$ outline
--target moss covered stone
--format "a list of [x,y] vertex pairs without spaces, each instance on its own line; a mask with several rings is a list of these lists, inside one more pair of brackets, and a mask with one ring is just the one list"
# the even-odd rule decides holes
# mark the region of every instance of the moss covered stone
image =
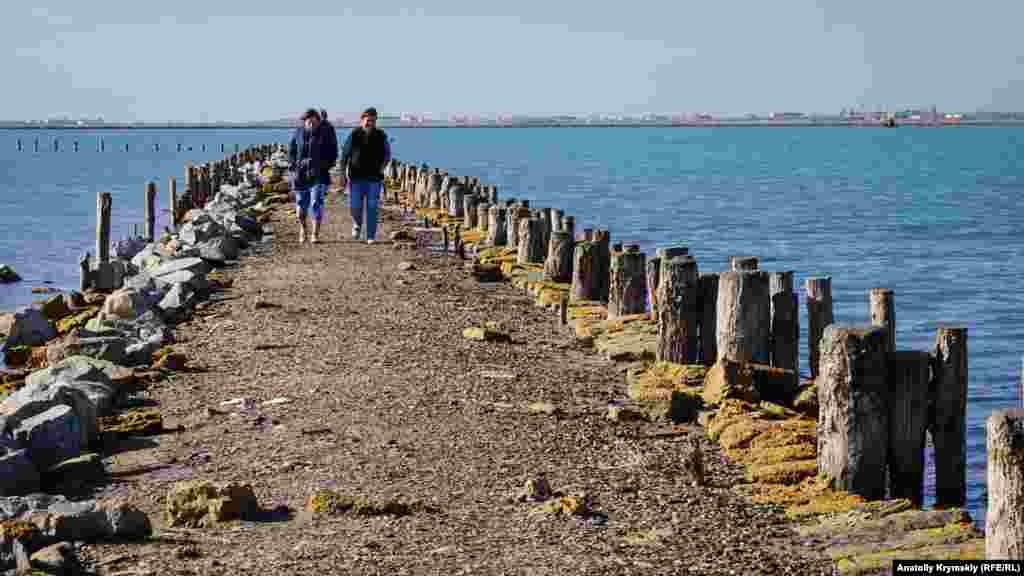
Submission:
[[162,415],[156,410],[133,410],[110,417],[102,417],[98,419],[100,433],[120,436],[154,435],[163,432],[163,422]]
[[376,502],[364,496],[358,496],[344,495],[331,490],[324,489],[317,492],[309,497],[306,506],[307,511],[314,514],[329,515],[339,515],[349,513],[359,516],[382,516],[386,515],[403,516],[413,514],[416,508],[415,504],[392,499]]

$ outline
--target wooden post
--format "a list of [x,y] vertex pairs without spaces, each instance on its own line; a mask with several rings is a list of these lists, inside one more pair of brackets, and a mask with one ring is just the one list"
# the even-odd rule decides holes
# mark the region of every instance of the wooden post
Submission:
[[108,192],[101,192],[97,194],[97,215],[96,244],[97,262],[101,264],[109,262],[111,225],[112,195]]
[[610,231],[605,229],[597,229],[594,234],[594,242],[596,254],[595,262],[598,276],[597,281],[598,290],[596,299],[603,302],[608,302],[609,297],[610,281],[609,275],[610,265]]
[[490,204],[497,204],[498,200],[498,190],[496,185],[491,185],[488,189],[488,200]]
[[145,226],[144,237],[148,243],[155,241],[156,215],[156,206],[157,184],[151,181],[146,184],[145,191]]
[[448,215],[453,218],[464,218],[464,202],[463,197],[465,193],[465,188],[462,184],[456,183],[449,188],[448,205]]
[[769,273],[771,308],[771,328],[770,332],[771,350],[771,366],[792,371],[794,376],[793,390],[799,386],[799,334],[800,328],[799,313],[794,285],[794,273],[790,271]]
[[172,227],[177,227],[178,223],[178,199],[176,182],[176,178],[172,176],[169,179],[168,186],[169,184],[169,195],[170,211]]
[[506,220],[506,207],[500,204],[493,204],[489,209],[487,230],[489,243],[493,246],[503,246],[507,244],[506,228],[505,224]]
[[595,246],[591,241],[576,241],[574,248],[574,257],[571,294],[574,301],[589,301],[596,300],[597,288],[597,276]]
[[817,472],[832,477],[832,487],[871,500],[884,499],[886,491],[886,467],[888,440],[888,412],[887,408],[885,335],[882,329],[874,327],[851,327],[832,324],[827,327],[821,340],[821,369],[817,384],[820,409],[817,424]]
[[559,321],[560,325],[564,326],[568,324],[567,312],[568,306],[568,293],[562,292],[559,299]]
[[720,274],[717,301],[717,349],[719,356],[741,362],[770,363],[769,337],[770,333],[770,287],[767,273],[759,271],[730,271]]
[[491,205],[485,202],[484,202],[477,205],[476,209],[477,211],[477,227],[483,232],[489,232],[489,223]]
[[963,507],[966,497],[966,407],[968,376],[967,347],[967,328],[960,326],[940,326],[936,335],[932,406],[932,416],[929,423],[929,430],[934,444],[936,508]]
[[989,417],[986,424],[987,494],[988,498],[985,527],[985,556],[987,560],[1024,560],[1024,409],[995,410]]
[[550,208],[550,218],[549,216],[551,233],[552,232],[563,230],[563,225],[562,221],[563,217],[563,210],[555,208]]
[[661,259],[660,257],[656,256],[647,261],[646,271],[647,302],[652,321],[658,321],[657,302],[657,292],[659,288]]
[[661,260],[660,280],[657,290],[657,300],[659,307],[657,319],[658,335],[656,354],[657,360],[685,364],[694,362],[698,358],[697,343],[697,303],[699,286],[697,262],[691,255],[677,255]]
[[564,229],[553,232],[549,243],[544,275],[548,279],[558,282],[571,282],[574,251],[573,253],[574,243]]
[[910,499],[916,506],[921,506],[923,499],[925,438],[928,410],[928,394],[930,370],[930,353],[914,351],[887,351],[886,386],[888,393],[886,404],[888,411],[888,428],[889,448],[887,457],[889,497]]
[[477,227],[477,220],[476,197],[470,194],[468,194],[463,197],[463,207],[464,225],[468,231]]
[[610,254],[608,318],[612,318],[645,313],[646,282],[645,254],[639,250],[639,246],[634,244]]
[[719,274],[715,273],[699,274],[699,305],[700,315],[699,319],[700,345],[701,361],[707,366],[713,365],[717,359],[717,302],[719,286]]
[[753,256],[732,256],[730,259],[730,269],[733,271],[751,271],[758,270],[758,264],[759,266],[758,258]]
[[530,211],[527,202],[524,200],[513,206],[507,212],[507,238],[510,246],[518,247],[520,243],[520,233],[522,229],[520,222],[530,217]]
[[871,324],[877,326],[885,326],[888,334],[888,348],[891,352],[895,350],[895,322],[893,292],[891,289],[879,288],[870,289],[869,295]]
[[833,311],[831,291],[831,277],[814,277],[806,279],[805,286],[807,301],[808,325],[808,339],[807,344],[809,356],[809,366],[812,379],[817,377],[819,369],[819,346],[820,340],[827,326],[833,322]]
[[539,221],[540,225],[541,242],[546,254],[550,238],[551,228],[550,213],[550,209],[544,208],[540,208],[533,211],[533,217]]
[[567,215],[563,215],[561,219],[561,229],[567,232],[571,240],[576,241],[576,235],[575,226],[576,222],[574,216]]
[[594,228],[586,228],[579,232],[577,237],[577,241],[594,241]]
[[87,252],[80,257],[79,265],[80,263],[80,286],[79,291],[83,293],[87,291],[91,286],[91,282],[89,266],[89,260],[90,254]]
[[539,219],[530,217],[519,220],[519,231],[517,261],[520,265],[543,262],[544,258],[544,252],[543,237],[541,223]]

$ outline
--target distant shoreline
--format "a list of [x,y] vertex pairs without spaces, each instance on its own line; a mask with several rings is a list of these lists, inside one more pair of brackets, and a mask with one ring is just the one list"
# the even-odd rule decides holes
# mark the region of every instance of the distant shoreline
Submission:
[[[378,125],[381,129],[403,128],[420,129],[443,128],[453,129],[466,128],[472,129],[521,128],[727,128],[731,127],[784,128],[800,127],[811,128],[833,127],[856,128],[885,128],[881,124],[858,122],[824,121],[762,121],[652,122],[611,122],[591,123],[537,122],[498,125],[492,124],[469,125],[461,124],[395,124],[383,122]],[[183,126],[154,124],[137,125],[106,124],[87,126],[68,125],[62,126],[18,125],[0,125],[0,131],[29,130],[75,130],[82,131],[111,130],[292,130],[296,126],[284,125],[220,125],[210,124]],[[1024,127],[1024,120],[1018,121],[964,121],[953,123],[930,124],[909,122],[897,123],[897,127],[916,128],[997,127]],[[356,124],[336,124],[336,128],[355,128]]]

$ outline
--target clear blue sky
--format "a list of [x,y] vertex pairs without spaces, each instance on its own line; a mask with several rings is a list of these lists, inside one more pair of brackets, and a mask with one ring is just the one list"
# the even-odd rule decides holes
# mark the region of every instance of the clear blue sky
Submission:
[[111,120],[260,120],[293,116],[310,105],[350,113],[374,104],[382,113],[429,112],[440,118],[452,112],[499,113],[619,113],[658,112],[763,113],[774,111],[837,112],[843,107],[888,108],[937,105],[942,111],[1024,110],[1024,1],[986,0],[972,3],[943,0],[827,0],[657,2],[638,0],[600,4],[592,2],[431,0],[427,9],[389,0],[347,1],[181,0],[162,2],[92,1],[9,2],[0,21],[0,60],[4,87],[0,119],[42,118],[53,115],[101,115]]

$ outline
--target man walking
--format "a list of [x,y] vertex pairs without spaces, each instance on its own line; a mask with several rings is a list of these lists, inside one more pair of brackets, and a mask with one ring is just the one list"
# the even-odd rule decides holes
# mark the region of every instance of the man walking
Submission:
[[338,153],[336,139],[328,128],[331,124],[323,124],[319,114],[313,109],[308,109],[303,116],[303,125],[296,130],[289,145],[289,157],[293,172],[292,187],[296,195],[296,217],[300,228],[299,243],[304,243],[306,236],[306,224],[307,210],[311,209],[313,217],[313,226],[310,242],[316,244],[319,240],[319,230],[322,221],[325,195],[330,181],[330,169],[336,161]]
[[384,183],[383,168],[391,157],[391,153],[387,135],[376,128],[377,112],[374,107],[369,107],[361,114],[360,126],[352,130],[345,143],[342,156],[343,162],[347,167],[350,189],[350,203],[353,222],[352,239],[359,239],[363,216],[362,212],[363,200],[366,199],[366,219],[367,243],[374,244],[377,221],[377,207]]

